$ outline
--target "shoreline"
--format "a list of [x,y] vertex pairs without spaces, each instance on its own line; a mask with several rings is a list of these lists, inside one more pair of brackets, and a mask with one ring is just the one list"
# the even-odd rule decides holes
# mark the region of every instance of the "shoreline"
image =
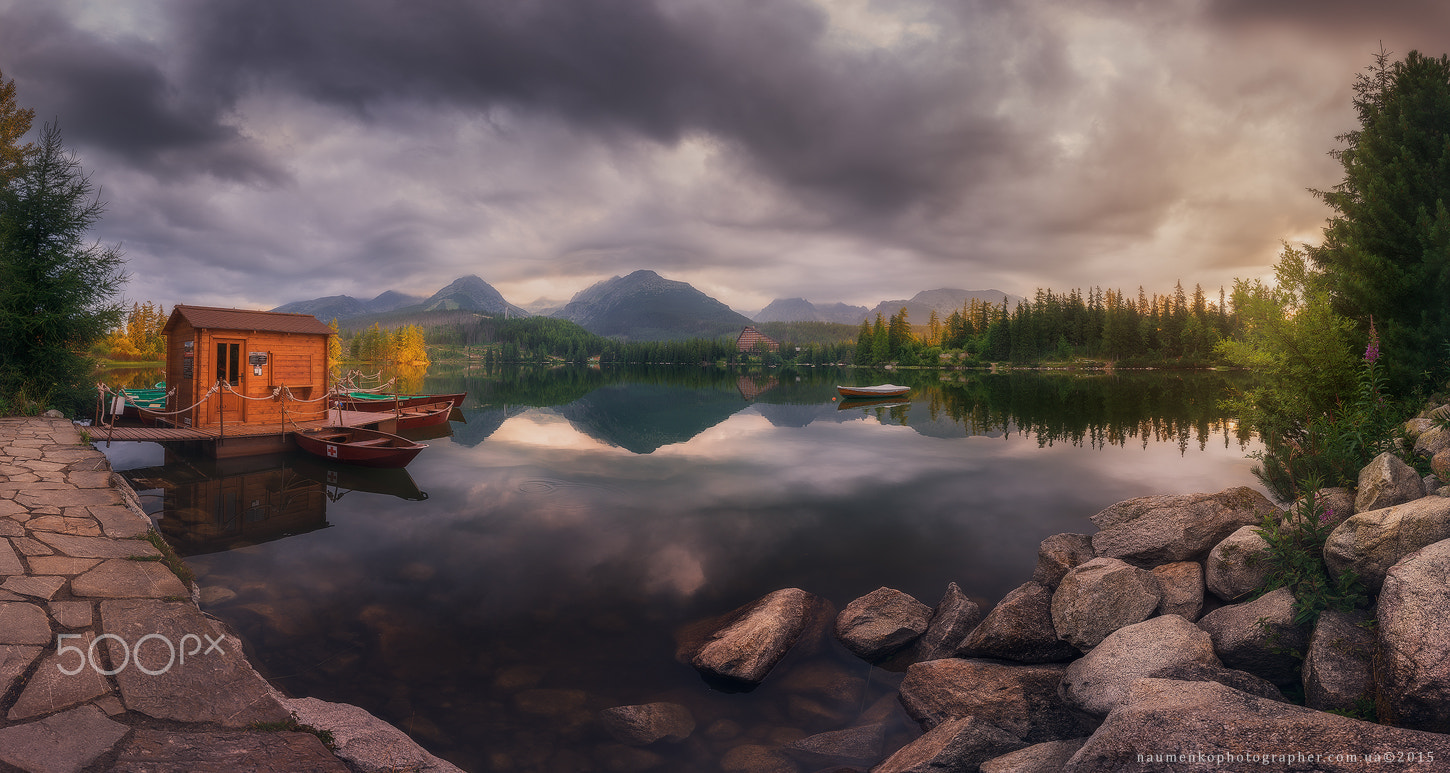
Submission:
[[287,697],[264,679],[247,658],[240,639],[199,607],[197,584],[183,584],[151,540],[165,541],[139,507],[139,497],[68,419],[31,417],[0,419],[0,762],[28,771],[108,769],[128,765],[153,770],[188,770],[204,767],[268,770],[457,771],[456,767],[430,754],[398,729],[353,705]]

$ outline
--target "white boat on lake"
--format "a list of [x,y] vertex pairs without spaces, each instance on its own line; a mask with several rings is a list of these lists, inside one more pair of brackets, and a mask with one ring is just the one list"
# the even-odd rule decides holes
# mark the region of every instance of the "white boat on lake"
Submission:
[[848,398],[872,398],[891,397],[905,395],[910,391],[910,387],[887,384],[870,386],[842,386],[838,385],[837,389],[841,396]]

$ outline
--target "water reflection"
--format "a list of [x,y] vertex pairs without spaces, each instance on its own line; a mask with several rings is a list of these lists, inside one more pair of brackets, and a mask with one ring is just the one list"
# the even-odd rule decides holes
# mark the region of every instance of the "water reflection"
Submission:
[[329,527],[326,506],[352,491],[381,493],[402,499],[420,501],[428,498],[405,470],[365,470],[329,463],[300,453],[217,459],[180,454],[165,449],[162,465],[128,469],[122,473],[135,490],[160,493],[160,508],[151,508],[160,530],[181,555],[188,557],[252,546]]
[[[687,744],[647,750],[659,770],[718,770],[722,755],[743,744],[778,746],[785,739],[847,727],[867,713],[879,712],[898,741],[915,731],[891,697],[895,675],[871,668],[840,649],[784,664],[758,691],[744,695],[717,694],[672,656],[676,629],[783,587],[801,587],[842,605],[885,584],[934,604],[950,581],[987,604],[1030,577],[1038,541],[1051,533],[1092,531],[1086,518],[1114,501],[1147,494],[1213,491],[1254,482],[1237,436],[1215,406],[1231,375],[1092,377],[894,374],[875,380],[915,381],[909,401],[842,408],[833,384],[868,375],[810,371],[631,373],[570,370],[449,373],[422,384],[428,392],[469,391],[466,420],[409,466],[421,499],[358,486],[332,498],[346,486],[288,463],[250,486],[271,493],[311,485],[327,527],[263,543],[191,558],[213,612],[241,632],[267,675],[288,692],[359,703],[467,770],[623,770],[625,753],[593,719],[601,708],[663,700],[682,703],[694,714],[699,729]],[[823,683],[850,686],[833,699],[811,691]],[[168,496],[162,523],[183,500]]]

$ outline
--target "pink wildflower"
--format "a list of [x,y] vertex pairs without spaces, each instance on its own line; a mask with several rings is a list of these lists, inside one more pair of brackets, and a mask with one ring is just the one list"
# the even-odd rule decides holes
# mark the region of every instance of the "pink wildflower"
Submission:
[[1369,342],[1363,359],[1372,364],[1377,361],[1380,355],[1378,335],[1374,325],[1372,316],[1369,334]]

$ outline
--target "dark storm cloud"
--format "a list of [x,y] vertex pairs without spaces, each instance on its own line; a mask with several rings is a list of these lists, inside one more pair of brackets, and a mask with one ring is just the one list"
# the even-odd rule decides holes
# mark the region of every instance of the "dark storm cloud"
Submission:
[[1266,267],[1281,241],[1311,238],[1324,209],[1305,189],[1334,185],[1333,138],[1353,126],[1349,86],[1381,39],[1390,51],[1437,50],[1446,15],[1438,3],[1054,0],[1020,4],[985,0],[627,0],[308,0],[0,1],[0,66],[41,118],[54,115],[113,203],[97,237],[124,243],[145,297],[260,305],[343,292],[366,298],[391,287],[427,293],[468,272],[517,289],[516,301],[567,296],[602,277],[648,268],[707,287],[728,302],[759,309],[774,295],[869,304],[940,286],[991,286],[1026,295],[1036,286],[1219,284]]
[[75,28],[57,13],[57,6],[34,4],[11,9],[0,26],[0,43],[8,76],[13,76],[40,120],[58,119],[68,140],[128,159],[128,163],[164,177],[186,177],[199,172],[246,182],[277,182],[282,174],[242,138],[237,129],[222,122],[224,107],[201,95],[179,91],[158,66],[159,52],[138,40],[112,41]]
[[[927,197],[945,195],[972,171],[1013,153],[1012,127],[991,114],[1001,84],[984,64],[997,58],[985,47],[992,35],[978,35],[973,61],[951,61],[962,53],[952,40],[898,57],[829,47],[823,11],[795,0],[743,3],[601,3],[594,0],[502,1],[457,4],[340,0],[300,3],[233,1],[179,6],[194,87],[235,98],[249,88],[281,89],[373,117],[380,105],[400,101],[487,109],[501,105],[549,115],[589,133],[620,133],[670,145],[697,131],[736,144],[759,169],[791,186],[857,205],[857,212],[893,211]],[[959,17],[932,14],[953,37],[962,33]],[[981,29],[1001,20],[983,8],[975,23]]]

